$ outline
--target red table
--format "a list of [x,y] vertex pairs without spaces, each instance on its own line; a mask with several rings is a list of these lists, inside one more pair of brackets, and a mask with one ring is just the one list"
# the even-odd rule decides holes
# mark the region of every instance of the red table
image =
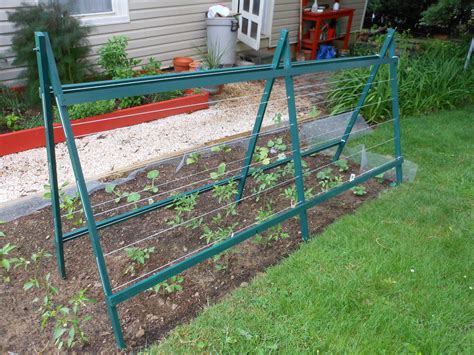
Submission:
[[[347,8],[342,8],[336,11],[332,10],[326,10],[322,12],[314,13],[310,11],[304,11],[302,17],[302,24],[301,28],[304,28],[304,22],[311,21],[315,22],[315,31],[313,40],[308,36],[304,34],[299,36],[298,51],[302,48],[311,49],[311,59],[315,59],[319,44],[323,43],[327,43],[337,39],[343,39],[343,49],[347,49],[353,17],[355,9]],[[348,17],[348,19],[345,33],[338,36],[322,40],[320,39],[321,31],[321,25],[324,20],[339,19],[344,17]]]

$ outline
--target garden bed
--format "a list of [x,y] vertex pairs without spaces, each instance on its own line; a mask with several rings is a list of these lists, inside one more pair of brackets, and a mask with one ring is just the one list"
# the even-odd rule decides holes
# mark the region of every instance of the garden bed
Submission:
[[[204,92],[192,93],[185,96],[172,99],[120,110],[83,119],[71,121],[73,131],[76,137],[129,126],[179,114],[192,112],[208,108],[208,94]],[[11,154],[45,146],[45,139],[44,126],[12,132],[8,133],[0,134],[0,156]],[[64,142],[65,140],[64,133],[59,123],[55,123],[55,143]]]
[[[118,307],[128,347],[140,347],[159,340],[177,325],[190,320],[208,304],[215,302],[237,287],[245,287],[251,279],[295,250],[301,242],[298,220],[294,218],[283,223],[279,238],[268,241],[269,231],[262,234],[258,243],[252,238],[217,258],[206,261],[182,273],[181,291],[168,293],[162,289],[158,292],[145,292]],[[86,313],[92,315],[92,321],[85,323],[84,330],[91,342],[82,350],[94,352],[116,350],[109,320],[103,302],[103,295],[89,239],[84,237],[64,245],[68,280],[59,280],[53,259],[45,261],[37,276],[51,275],[52,283],[60,288],[55,301],[64,304],[81,289],[87,289],[89,295],[99,301],[87,306]],[[38,304],[32,303],[33,298],[43,296],[38,290],[23,291],[22,286],[35,272],[19,268],[11,271],[11,283],[2,284],[1,299],[3,319],[0,330],[4,334],[0,346],[2,352],[54,351],[51,325],[41,332]],[[113,288],[206,245],[201,228],[193,229],[182,226],[136,246],[155,249],[144,265],[135,265],[134,275],[124,273],[131,261],[123,250],[105,257]],[[196,163],[177,168],[175,163],[162,163],[152,168],[160,171],[156,184],[171,183],[159,187],[160,192],[178,189],[197,181],[201,184],[211,181],[209,175],[220,162],[226,162],[228,171],[238,168],[242,163],[232,163],[244,157],[244,146],[233,146],[230,152],[217,152],[202,156]],[[51,211],[48,207],[36,213],[0,226],[7,236],[5,241],[18,246],[11,255],[28,257],[40,247],[53,252]],[[161,209],[100,231],[100,236],[105,254],[127,246],[141,238],[167,228],[177,214],[176,209]],[[233,227],[234,232],[255,222],[258,212],[269,206],[276,212],[289,207],[291,203],[284,194],[285,189],[292,186],[292,182],[285,183],[291,176],[282,173],[278,180],[284,184],[274,190],[264,193],[258,201],[254,198],[245,199],[237,208],[237,214],[225,217],[219,222],[212,221],[215,214],[204,217],[201,225],[210,225],[212,229]],[[319,233],[329,224],[342,215],[352,212],[365,201],[375,198],[387,186],[387,182],[368,181],[365,185],[367,193],[360,196],[348,191],[308,211],[311,234]],[[90,195],[92,204],[97,206],[94,211],[102,219],[124,211],[125,201],[106,203],[115,197],[102,189]],[[185,219],[209,212],[227,203],[218,201],[211,190],[199,196],[196,206]],[[114,188],[121,193],[139,191],[150,182],[147,171],[140,172],[133,180]],[[331,163],[330,157],[319,154],[304,159],[310,171]],[[351,173],[359,174],[359,166],[349,161],[347,170],[341,172],[335,166],[332,170],[333,175],[347,181]],[[315,173],[305,177],[306,190],[312,189],[315,194],[321,192],[320,180]],[[264,136],[259,141],[259,146],[267,146],[269,140],[275,141],[280,136],[289,148],[288,133]],[[250,196],[258,185],[256,180],[249,178],[245,196]],[[149,191],[140,193],[147,203],[154,193]],[[66,230],[73,226],[67,221]],[[277,173],[274,168],[269,174]],[[275,152],[270,156],[275,159]]]

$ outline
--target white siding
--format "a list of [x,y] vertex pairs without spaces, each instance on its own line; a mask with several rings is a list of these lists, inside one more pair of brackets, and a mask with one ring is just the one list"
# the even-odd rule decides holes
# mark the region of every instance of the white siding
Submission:
[[[296,43],[298,36],[300,16],[300,0],[275,0],[275,8],[274,13],[270,46],[274,47],[277,44],[281,30],[285,28],[289,29],[291,43]],[[368,0],[340,0],[341,7],[354,8],[355,11],[351,28],[352,32],[357,31],[361,29],[366,6]],[[341,22],[341,29],[345,29],[345,20]],[[333,1],[320,1],[321,4],[326,3],[333,3]]]
[[[92,51],[91,60],[97,60],[97,51],[113,35],[126,35],[129,39],[129,48],[128,52],[130,56],[139,59],[145,59],[153,57],[162,62],[164,67],[169,66],[173,57],[182,55],[193,56],[197,47],[204,45],[206,36],[205,25],[205,13],[212,4],[222,3],[222,1],[214,0],[140,0],[129,0],[130,23],[99,26],[94,27],[89,39]],[[0,58],[5,55],[9,63],[1,62],[0,67],[0,84],[12,84],[16,81],[21,69],[12,67],[10,62],[14,59],[9,51],[13,29],[12,23],[7,22],[7,10],[13,10],[25,0],[0,0]],[[230,0],[223,3],[230,7]]]

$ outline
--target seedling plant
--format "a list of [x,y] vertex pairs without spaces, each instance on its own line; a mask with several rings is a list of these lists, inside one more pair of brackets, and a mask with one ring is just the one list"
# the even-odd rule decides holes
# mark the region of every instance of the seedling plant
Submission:
[[[58,190],[60,202],[60,209],[64,212],[66,220],[70,221],[73,226],[77,226],[82,225],[84,221],[83,216],[83,209],[81,208],[82,204],[80,198],[79,192],[76,192],[74,196],[70,196],[70,195],[66,193],[65,188],[68,184],[67,181],[60,186]],[[43,198],[49,200],[51,199],[52,194],[50,184],[45,184],[44,189]]]
[[150,292],[151,291],[155,293],[158,293],[163,290],[168,294],[170,294],[181,291],[183,288],[181,284],[184,282],[184,277],[180,276],[181,275],[177,275],[172,277],[167,280],[160,283],[150,288]]
[[179,193],[174,196],[174,202],[165,208],[172,209],[176,212],[174,219],[168,221],[167,224],[171,226],[175,226],[182,225],[187,228],[196,229],[202,224],[203,218],[191,218],[193,212],[196,206],[198,200],[199,194],[195,193],[187,196]]
[[149,259],[151,254],[155,252],[155,247],[144,248],[134,247],[125,248],[126,256],[131,260],[131,264],[126,267],[124,274],[135,274],[136,268],[141,265],[142,267]]
[[366,194],[367,194],[367,192],[366,187],[362,185],[357,185],[359,186],[355,186],[351,189],[354,195],[358,196],[362,196]]
[[[269,229],[263,234],[257,234],[255,237],[255,243],[262,243],[266,244],[273,241],[277,241],[281,239],[285,239],[289,237],[288,233],[284,232],[282,225],[280,224],[274,226]],[[268,219],[272,217],[275,213],[270,203],[263,207],[257,211],[257,215],[255,219],[257,222],[261,223]]]

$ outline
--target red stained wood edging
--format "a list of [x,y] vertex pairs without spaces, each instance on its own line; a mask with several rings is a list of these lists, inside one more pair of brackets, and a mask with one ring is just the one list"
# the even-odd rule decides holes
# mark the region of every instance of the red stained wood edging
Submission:
[[[192,112],[208,108],[208,93],[204,92],[168,100],[116,111],[83,119],[71,121],[74,135],[78,136],[116,129],[151,121],[179,114]],[[2,134],[0,134],[0,156],[21,152],[36,148],[45,147],[45,137],[44,126]],[[54,123],[55,143],[65,142],[64,133],[59,123]]]

